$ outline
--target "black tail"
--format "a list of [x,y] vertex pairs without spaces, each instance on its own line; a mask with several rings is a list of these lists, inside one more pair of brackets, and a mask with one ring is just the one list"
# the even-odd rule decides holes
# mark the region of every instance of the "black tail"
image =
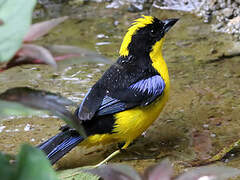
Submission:
[[51,163],[53,164],[55,163],[67,153],[85,139],[79,135],[76,131],[72,130],[69,129],[64,131],[49,139],[36,147],[40,149],[47,155],[47,156]]

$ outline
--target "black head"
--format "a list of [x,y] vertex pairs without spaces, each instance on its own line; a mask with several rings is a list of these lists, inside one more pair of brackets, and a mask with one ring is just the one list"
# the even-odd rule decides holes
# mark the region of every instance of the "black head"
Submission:
[[154,17],[150,16],[143,16],[143,18],[141,18],[137,19],[129,29],[128,33],[125,35],[120,51],[120,55],[121,55],[125,56],[130,54],[136,56],[144,54],[148,54],[151,52],[152,48],[156,43],[157,42],[161,40],[168,31],[178,20],[179,19],[170,19],[164,20],[162,21]]

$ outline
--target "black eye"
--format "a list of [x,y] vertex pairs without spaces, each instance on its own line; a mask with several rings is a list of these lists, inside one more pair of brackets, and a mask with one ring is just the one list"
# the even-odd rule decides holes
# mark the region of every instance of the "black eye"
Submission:
[[151,37],[156,37],[157,35],[157,31],[153,29],[151,29],[149,34],[150,34]]

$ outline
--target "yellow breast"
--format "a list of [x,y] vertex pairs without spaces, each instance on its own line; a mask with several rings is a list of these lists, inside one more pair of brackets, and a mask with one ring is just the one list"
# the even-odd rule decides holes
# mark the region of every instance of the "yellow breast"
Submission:
[[150,54],[151,60],[153,61],[152,66],[159,72],[165,83],[165,88],[162,96],[157,99],[152,103],[149,105],[145,107],[139,107],[129,110],[118,113],[115,116],[117,120],[116,121],[114,132],[119,135],[120,136],[118,136],[121,140],[126,142],[125,146],[128,146],[132,141],[133,140],[140,135],[157,119],[159,115],[166,103],[168,99],[169,95],[170,84],[167,65],[166,64],[162,56],[161,50],[164,39],[162,39],[162,40],[158,42],[153,46],[153,50]]
[[159,115],[166,103],[168,98],[168,89],[165,89],[164,92],[163,96],[162,96],[149,105],[145,107],[139,107],[126,111],[121,112],[116,114],[115,116],[117,120],[116,119],[116,124],[114,130],[116,133],[118,137],[121,142],[126,142],[125,146],[127,147],[134,139],[140,135],[157,119]]

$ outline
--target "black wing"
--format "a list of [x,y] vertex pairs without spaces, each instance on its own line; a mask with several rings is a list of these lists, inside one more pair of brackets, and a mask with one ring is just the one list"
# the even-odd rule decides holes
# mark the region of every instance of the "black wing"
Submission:
[[122,101],[122,100],[110,97],[107,94],[104,98],[99,108],[96,112],[96,116],[97,114],[98,116],[111,114],[119,112],[132,108],[136,106],[145,106],[149,104],[162,94],[165,87],[165,85],[164,81],[161,77],[160,75],[156,75],[143,80],[141,80],[133,84],[126,89],[126,93],[129,93],[129,96],[133,96],[134,98],[127,100]]
[[87,94],[76,113],[80,120],[89,120],[93,118],[93,116],[100,116],[112,114],[119,112],[138,106],[145,106],[151,103],[157,98],[162,95],[163,91],[165,87],[165,83],[161,76],[150,66],[143,66],[144,68],[129,65],[125,66],[120,65],[116,63],[109,68],[104,74],[100,80],[93,86]]

